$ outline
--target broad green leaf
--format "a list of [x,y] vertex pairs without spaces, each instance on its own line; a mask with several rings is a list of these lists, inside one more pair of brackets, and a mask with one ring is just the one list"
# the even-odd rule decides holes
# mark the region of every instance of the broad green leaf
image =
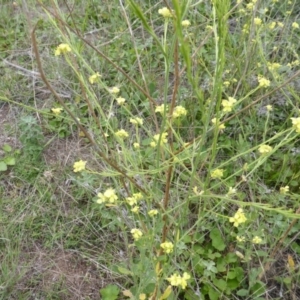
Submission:
[[120,292],[120,288],[119,290],[118,286],[110,284],[111,285],[108,285],[104,288],[100,290],[100,293],[102,297],[102,300],[114,300],[118,299],[118,296]]
[[11,152],[12,151],[12,147],[10,145],[6,144],[1,148],[6,152]]
[[216,249],[220,251],[222,251],[224,250],[226,246],[223,240],[219,229],[218,228],[214,228],[210,233],[210,237],[212,241],[212,246]]
[[126,275],[130,275],[133,276],[133,273],[129,270],[125,268],[121,267],[118,267],[118,271],[122,274]]
[[0,171],[6,171],[7,169],[7,165],[4,161],[0,161]]
[[13,157],[6,157],[4,160],[4,162],[8,165],[13,166],[11,165],[15,165],[15,158]]
[[235,293],[239,296],[247,296],[249,294],[248,290],[245,289],[241,289]]

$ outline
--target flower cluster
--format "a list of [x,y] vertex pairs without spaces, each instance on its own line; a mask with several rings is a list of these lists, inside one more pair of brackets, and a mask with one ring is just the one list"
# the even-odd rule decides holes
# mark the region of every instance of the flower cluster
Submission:
[[58,55],[64,54],[68,52],[71,52],[71,47],[67,44],[63,43],[61,44],[56,48],[55,52],[55,56],[60,56]]
[[234,223],[233,225],[236,227],[237,227],[242,223],[246,222],[247,218],[246,218],[242,208],[239,208],[237,212],[236,212],[234,216],[229,218],[229,222]]
[[115,133],[116,136],[122,139],[124,139],[128,137],[130,135],[123,129],[121,129],[116,132]]
[[99,79],[97,78],[101,78],[101,76],[98,72],[94,74],[89,77],[89,81],[92,85],[93,84]]
[[183,20],[181,23],[182,27],[186,27],[186,28],[190,26],[191,24],[192,23],[188,20]]
[[163,114],[168,111],[168,106],[164,105],[166,104],[162,104],[160,105],[155,108],[155,112],[159,112],[161,115],[165,115]]
[[229,187],[229,189],[227,195],[232,195],[236,194],[237,190],[235,188]]
[[103,193],[99,193],[97,194],[98,200],[97,198],[97,203],[101,204],[102,203],[108,203],[112,204],[116,202],[118,200],[118,196],[116,194],[115,190],[111,188],[109,188],[102,194]]
[[258,26],[262,24],[262,20],[261,19],[256,17],[255,19],[254,17],[254,24]]
[[131,230],[131,234],[132,234],[134,240],[137,241],[141,238],[143,234],[142,231],[136,228],[135,228]]
[[293,126],[293,127],[297,133],[300,133],[300,117],[296,118],[291,118]]
[[245,237],[243,236],[236,236],[236,240],[239,242],[245,242]]
[[262,155],[265,155],[271,152],[273,149],[271,146],[267,145],[261,145],[258,150]]
[[80,161],[74,163],[73,168],[75,173],[78,172],[85,170],[86,165],[87,161],[80,160]]
[[222,100],[223,112],[231,112],[232,110],[232,108],[237,101],[237,100],[232,97],[228,97],[228,100]]
[[211,177],[214,179],[219,179],[223,177],[224,170],[222,169],[216,169],[211,172]]
[[182,106],[176,106],[174,109],[172,117],[175,119],[176,118],[178,118],[182,116],[186,116],[187,112],[187,110]]
[[164,250],[164,252],[168,254],[172,252],[173,252],[174,245],[170,242],[166,241],[168,242],[161,243],[160,247]]
[[125,103],[126,99],[122,97],[119,97],[117,98],[116,99],[118,105],[123,105]]
[[184,271],[183,276],[181,276],[176,273],[175,273],[167,279],[173,287],[174,286],[181,286],[183,290],[184,289],[185,289],[187,285],[187,280],[189,280],[191,278],[189,274],[185,272]]
[[119,88],[115,86],[115,87],[110,88],[109,91],[110,93],[115,95],[119,94],[120,90]]
[[284,186],[286,187],[280,187],[280,194],[283,194],[284,195],[288,193],[289,191],[289,186]]
[[270,85],[270,81],[267,79],[261,76],[258,76],[257,79],[258,79],[259,87],[264,87],[262,88],[266,87],[269,87]]
[[262,240],[260,237],[256,236],[252,239],[252,242],[255,244],[259,244],[263,241]]
[[64,108],[52,108],[51,110],[55,115],[59,115],[63,109]]
[[159,134],[154,135],[153,138],[155,140],[150,143],[151,148],[152,147],[156,147],[159,141],[160,138],[160,142],[164,144],[166,144],[168,140],[167,141],[167,137],[168,133],[166,132],[162,133],[161,135]]
[[143,125],[143,119],[138,117],[133,117],[135,118],[130,118],[130,123],[134,124],[135,125]]
[[158,10],[158,13],[164,17],[165,18],[170,18],[172,17],[172,13],[167,7],[163,7],[163,8]]
[[218,125],[218,127],[220,130],[225,129],[225,125],[223,124],[219,124],[220,122],[220,120],[218,120],[215,118],[214,117],[211,121],[213,125]]
[[153,217],[157,215],[158,214],[158,210],[157,209],[153,209],[149,211],[148,214],[150,217]]
[[133,197],[128,197],[125,199],[127,203],[131,206],[136,205],[138,202],[139,201],[143,199],[143,195],[140,193],[135,193],[131,196]]

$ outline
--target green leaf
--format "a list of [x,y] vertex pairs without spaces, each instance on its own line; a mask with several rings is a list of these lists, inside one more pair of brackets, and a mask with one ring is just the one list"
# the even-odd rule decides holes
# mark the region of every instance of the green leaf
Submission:
[[0,171],[6,171],[7,169],[7,165],[4,161],[0,161]]
[[5,157],[4,162],[8,165],[13,166],[11,165],[15,165],[15,158],[13,157]]
[[212,288],[213,287],[209,287],[209,294],[208,292],[210,300],[219,300],[220,293]]
[[212,246],[216,249],[220,251],[222,251],[224,250],[226,246],[223,240],[219,229],[218,228],[214,228],[210,233],[210,237],[212,241]]
[[111,285],[108,285],[104,288],[100,290],[100,294],[101,294],[103,300],[116,300],[118,297],[120,290],[116,285],[115,285],[109,284]]
[[11,152],[12,151],[12,147],[10,145],[6,144],[1,148],[6,152]]
[[239,296],[247,296],[249,294],[248,290],[245,289],[241,289],[235,293]]
[[222,291],[226,291],[225,290],[227,286],[227,282],[225,280],[221,279],[214,279],[213,284],[214,282],[214,285]]
[[119,266],[118,268],[118,272],[119,270],[120,274],[129,275],[133,276],[133,273],[129,270],[125,268]]

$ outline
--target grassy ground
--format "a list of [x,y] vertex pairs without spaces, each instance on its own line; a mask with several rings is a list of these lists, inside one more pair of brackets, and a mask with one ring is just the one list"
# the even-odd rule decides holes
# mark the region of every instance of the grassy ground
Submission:
[[[299,47],[300,27],[298,1],[211,1],[145,1],[81,1],[2,1],[0,5],[0,233],[0,299],[259,299],[300,299],[299,270],[300,253],[299,238],[299,124]],[[169,111],[154,112],[163,102],[172,111],[176,106],[184,107],[188,113],[175,118]],[[174,9],[173,16],[166,20],[158,11],[167,4]],[[56,57],[55,51],[61,42],[71,46],[70,52]],[[182,278],[176,282],[172,276],[185,273],[190,275],[185,289]],[[142,192],[143,200],[134,206],[129,203],[137,192]],[[80,172],[74,172],[74,162],[88,162]],[[174,249],[170,253],[160,245],[169,241]],[[129,134],[124,140],[116,133],[122,128]],[[147,213],[154,208],[159,214],[152,219]],[[140,230],[142,237],[132,236],[132,229]],[[91,82],[89,77],[97,72],[102,75]],[[40,77],[39,60],[47,79]],[[143,125],[134,124],[131,119],[141,118]],[[115,86],[121,89],[117,96],[110,89]],[[118,105],[118,97],[126,99],[125,105]],[[190,26],[180,25],[182,20],[190,20]],[[36,43],[30,34],[35,27]],[[270,85],[261,83],[262,78],[270,81]],[[38,53],[34,51],[33,45],[38,45]],[[231,221],[236,215],[236,227]],[[163,143],[166,131],[169,138]],[[62,108],[57,114],[53,108]]]

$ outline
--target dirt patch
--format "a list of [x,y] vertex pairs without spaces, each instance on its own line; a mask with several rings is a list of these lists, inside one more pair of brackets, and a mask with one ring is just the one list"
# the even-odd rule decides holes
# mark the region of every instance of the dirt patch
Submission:
[[37,246],[34,252],[27,252],[24,260],[28,261],[28,256],[29,254],[30,264],[26,273],[16,287],[16,295],[19,295],[20,291],[23,291],[30,296],[29,300],[34,299],[50,299],[52,295],[56,297],[59,295],[60,299],[64,300],[75,299],[91,299],[95,300],[100,299],[99,290],[105,285],[99,274],[100,273],[96,265],[89,262],[81,257],[78,253],[68,250],[58,249],[54,252],[50,252]]

